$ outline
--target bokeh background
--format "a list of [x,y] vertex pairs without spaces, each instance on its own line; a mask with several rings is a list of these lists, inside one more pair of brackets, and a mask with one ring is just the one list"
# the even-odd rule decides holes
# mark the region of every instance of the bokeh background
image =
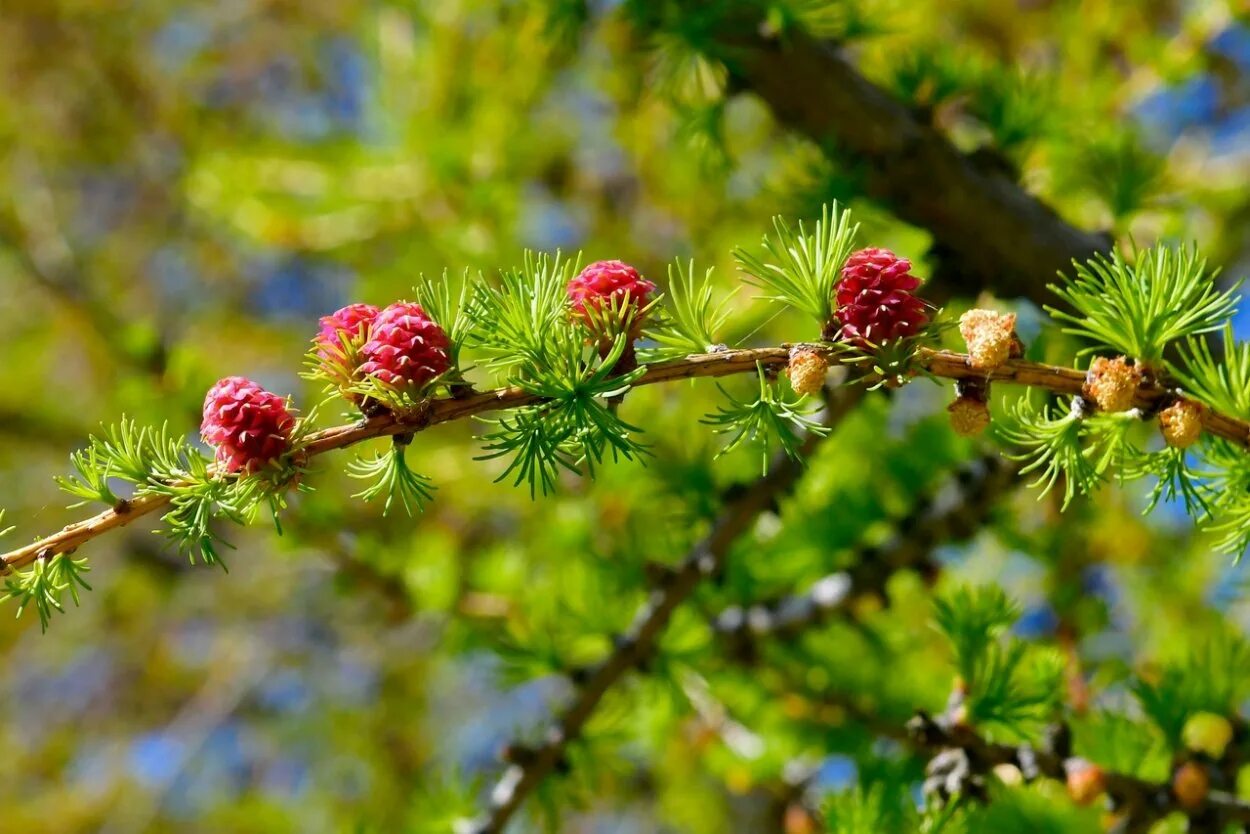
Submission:
[[[384,304],[408,294],[416,277],[516,265],[525,247],[628,260],[660,283],[676,256],[713,268],[726,294],[739,284],[729,250],[757,242],[774,214],[811,218],[832,198],[852,205],[867,241],[912,256],[922,277],[933,271],[929,236],[865,197],[854,163],[779,126],[765,101],[735,89],[682,43],[634,25],[616,2],[318,0],[4,0],[0,15],[0,496],[17,543],[77,518],[51,480],[90,431],[123,415],[195,433],[204,390],[221,375],[245,374],[309,407],[318,393],[297,375],[317,317],[353,300]],[[29,832],[285,832],[436,830],[498,772],[497,751],[516,731],[533,732],[564,693],[551,670],[601,653],[642,596],[644,562],[679,559],[721,488],[758,470],[758,452],[712,460],[718,442],[697,418],[715,406],[715,388],[706,383],[631,394],[624,416],[644,421],[656,455],[647,467],[610,466],[596,483],[572,480],[546,500],[494,480],[502,465],[475,460],[481,426],[451,425],[419,437],[410,457],[439,486],[435,504],[412,520],[351,499],[345,454],[324,462],[287,517],[284,537],[265,525],[230,533],[229,572],[188,565],[143,523],[90,545],[92,593],[42,635],[35,617],[0,620],[0,830]],[[1231,277],[1250,268],[1250,31],[1238,3],[1092,0],[781,2],[822,35],[842,38],[863,74],[926,113],[960,148],[990,152],[1071,223],[1125,240],[1192,239]],[[688,610],[665,645],[664,676],[636,681],[607,709],[573,775],[551,790],[557,830],[576,832],[768,832],[757,816],[791,761],[814,761],[828,787],[852,783],[873,740],[834,717],[818,732],[747,676],[708,672],[752,743],[716,740],[689,684],[707,643],[698,611],[821,572],[978,450],[946,429],[935,385],[868,399],[815,461],[786,528],[756,531],[729,581]],[[1053,506],[1007,495],[994,526],[940,554],[953,576],[1003,581],[1026,605],[1022,634],[1069,643],[1113,693],[1117,670],[1165,652],[1172,634],[1213,622],[1249,623],[1242,575],[1168,506],[1142,520],[1140,494],[1112,490],[1074,510],[1060,533],[1047,525]],[[874,645],[833,629],[809,674],[867,693],[880,704],[941,706],[942,686],[917,582],[903,580]],[[728,340],[747,344],[799,337],[745,290],[734,296]],[[1037,335],[1039,310],[1019,301],[1024,335]]]

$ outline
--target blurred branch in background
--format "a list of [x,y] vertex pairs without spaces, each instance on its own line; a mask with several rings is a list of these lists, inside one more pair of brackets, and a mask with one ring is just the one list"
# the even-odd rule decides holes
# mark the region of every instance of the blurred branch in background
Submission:
[[[480,817],[461,823],[458,830],[475,834],[499,834],[542,781],[562,766],[569,745],[574,742],[608,690],[631,670],[646,668],[674,611],[686,601],[703,582],[719,574],[739,537],[749,531],[761,514],[773,510],[778,500],[794,486],[804,472],[802,460],[778,453],[767,474],[743,489],[728,502],[715,520],[709,533],[674,567],[662,573],[646,604],[638,611],[628,631],[616,638],[613,653],[593,667],[569,673],[576,690],[572,700],[546,732],[542,743],[535,747],[512,743],[505,752],[511,763],[489,794],[489,807]],[[833,428],[859,400],[859,388],[828,395],[822,425]],[[810,434],[803,442],[803,455],[810,454],[823,440],[822,434]]]
[[832,44],[822,42],[797,29],[771,35],[752,7],[739,18],[728,17],[712,34],[716,50],[723,54],[733,83],[759,95],[781,123],[807,136],[838,160],[851,161],[867,195],[886,204],[898,217],[933,232],[939,276],[945,292],[969,295],[990,287],[1003,296],[1021,296],[1040,304],[1052,301],[1046,289],[1058,273],[1111,247],[1111,237],[1075,229],[1018,184],[1015,176],[957,150],[944,136],[866,78]]
[[[1062,485],[1042,504],[1015,500],[1008,468],[981,471],[982,445],[953,436],[933,385],[862,397],[783,502],[747,524],[716,583],[699,577],[656,643],[608,645],[649,590],[663,598],[676,561],[692,543],[684,532],[739,504],[760,466],[759,454],[720,451],[696,417],[714,409],[708,385],[670,384],[632,390],[620,412],[639,415],[656,453],[646,468],[607,465],[594,484],[566,477],[542,503],[502,483],[466,419],[414,443],[409,455],[440,488],[423,514],[409,521],[345,501],[359,486],[328,464],[307,477],[319,490],[294,494],[285,536],[239,530],[230,576],[193,568],[143,528],[92,543],[94,594],[44,638],[25,619],[4,624],[0,695],[15,708],[0,721],[3,827],[39,834],[105,830],[438,832],[480,816],[501,740],[536,737],[504,773],[524,783],[508,828],[794,834],[913,834],[921,825],[915,799],[926,779],[963,788],[945,832],[1041,830],[1096,834],[1125,821],[1061,795],[1073,759],[1096,763],[1133,808],[1140,797],[1156,831],[1216,832],[1222,813],[1245,828],[1248,672],[1236,640],[1246,621],[1245,574],[1181,521],[1183,496],[1152,497],[1132,486],[1079,495],[1061,517]],[[70,0],[15,0],[0,20],[0,391],[0,498],[15,548],[74,519],[43,486],[96,423],[124,415],[188,438],[208,384],[236,372],[309,404],[316,394],[295,375],[310,321],[348,302],[409,298],[416,276],[492,270],[527,248],[627,260],[665,291],[664,264],[696,257],[727,314],[726,343],[752,348],[815,333],[739,291],[731,248],[753,241],[774,213],[814,219],[831,199],[854,207],[867,239],[910,258],[951,321],[970,305],[1016,311],[1030,353],[994,378],[1040,383],[1046,392],[996,387],[992,412],[1080,392],[1085,373],[1069,366],[1079,342],[1038,320],[1056,272],[1111,244],[1194,241],[1231,280],[1246,270],[1250,42],[1244,11],[1232,3],[987,3],[975,0],[710,2],[308,2],[146,3],[108,11]],[[1004,588],[1025,613],[982,634],[993,663],[1028,645],[1020,674],[967,680],[965,661],[931,615],[963,585]],[[1023,729],[975,719],[988,680],[1032,683],[1033,663],[1067,673],[1070,698],[1033,711]],[[779,370],[785,350],[737,354],[721,382],[733,398],[753,396],[755,358]],[[608,687],[560,746],[537,734],[586,698],[586,675]],[[1211,795],[1183,808],[1174,776],[1195,762],[1210,776]],[[324,447],[386,445],[402,426],[327,434]],[[971,464],[970,515],[945,504],[944,477]],[[970,692],[972,721],[942,712],[959,675]],[[1041,722],[1072,726],[1072,750],[1048,754]],[[92,538],[75,529],[19,552],[27,559]],[[1238,444],[1248,435],[1237,407],[1207,426]],[[929,715],[927,745],[901,731],[917,708]],[[957,357],[939,354],[937,375],[969,374]],[[1023,745],[1043,760],[1033,781],[1025,776]],[[205,651],[231,642],[247,657]]]
[[954,477],[928,500],[890,525],[894,533],[881,544],[860,546],[848,554],[853,566],[818,580],[807,590],[796,594],[725,609],[715,616],[713,626],[730,653],[748,663],[758,661],[761,642],[774,639],[786,640],[835,616],[861,594],[883,596],[886,584],[896,571],[915,571],[932,581],[940,570],[933,551],[939,546],[959,542],[981,530],[994,507],[1011,493],[1010,488],[1019,481],[1018,466],[1003,461],[1000,455],[991,455],[961,467]]
[[212,734],[272,671],[270,650],[246,634],[236,634],[223,641],[225,647],[215,659],[199,692],[185,703],[180,711],[161,733],[166,743],[178,754],[162,762],[156,782],[147,786],[147,794],[138,795],[130,794],[115,805],[113,812],[99,834],[121,834],[147,830],[157,818],[167,795],[188,764],[197,757]]

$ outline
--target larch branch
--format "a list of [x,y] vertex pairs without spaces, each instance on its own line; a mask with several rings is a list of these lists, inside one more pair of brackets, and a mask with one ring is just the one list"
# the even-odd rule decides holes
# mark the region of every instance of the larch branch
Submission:
[[839,47],[796,30],[770,35],[752,8],[720,24],[715,37],[738,87],[756,93],[782,124],[812,140],[839,164],[849,164],[867,195],[887,205],[899,218],[933,233],[935,253],[959,267],[943,271],[941,284],[956,294],[974,295],[991,286],[1001,295],[1027,297],[1039,303],[1052,303],[1045,287],[1062,271],[1112,247],[1109,235],[1085,232],[1064,221],[1055,211],[1022,187],[1008,166],[986,162],[985,156],[964,153],[918,113],[869,80],[845,57]]
[[[376,438],[419,432],[431,426],[504,410],[542,403],[543,399],[518,387],[506,387],[460,397],[431,400],[428,407],[410,416],[387,414],[315,432],[297,451],[309,459]],[[1023,360],[1010,360],[987,374],[968,366],[966,354],[922,348],[914,355],[913,370],[936,378],[956,380],[978,378],[1038,388],[1058,394],[1079,395],[1086,377],[1083,371]],[[148,492],[118,506],[68,526],[55,533],[0,556],[5,570],[24,566],[37,559],[71,551],[109,531],[127,525],[170,504],[170,497]],[[790,345],[785,345],[697,354],[649,365],[635,387],[686,379],[718,377],[755,372],[757,365],[776,369],[788,363]],[[1202,417],[1205,430],[1245,448],[1250,446],[1250,422],[1209,409]],[[1174,394],[1155,382],[1139,389],[1135,405],[1148,411],[1166,403]],[[852,361],[837,345],[819,343],[805,346],[823,353],[834,363]]]

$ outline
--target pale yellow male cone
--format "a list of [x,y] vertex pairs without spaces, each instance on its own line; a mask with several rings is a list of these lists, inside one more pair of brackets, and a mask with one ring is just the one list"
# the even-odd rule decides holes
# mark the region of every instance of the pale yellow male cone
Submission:
[[962,396],[954,400],[947,408],[952,428],[959,435],[969,437],[980,435],[990,424],[991,418],[988,406],[984,401],[973,397]]
[[1185,449],[1196,443],[1202,433],[1202,406],[1190,400],[1180,399],[1159,413],[1159,422],[1160,430],[1168,446],[1181,449]]
[[1141,367],[1135,364],[1130,364],[1124,355],[1112,359],[1105,357],[1097,357],[1091,363],[1083,389],[1084,396],[1094,402],[1100,410],[1111,413],[1127,411],[1133,407],[1135,397],[1143,379]]
[[791,350],[787,372],[789,377],[791,386],[796,394],[805,395],[818,393],[824,385],[828,368],[828,362],[819,352],[806,348],[796,347]]
[[989,371],[998,367],[1011,358],[1019,343],[1015,333],[1016,313],[1001,314],[987,309],[971,309],[962,315],[959,322],[959,330],[967,345],[968,363],[973,368]]

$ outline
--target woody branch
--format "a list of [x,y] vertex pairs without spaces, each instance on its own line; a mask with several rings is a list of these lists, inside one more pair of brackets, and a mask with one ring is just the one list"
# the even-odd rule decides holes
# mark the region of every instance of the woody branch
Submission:
[[[430,401],[428,407],[408,414],[389,413],[316,432],[296,453],[309,459],[380,437],[414,433],[439,424],[539,403],[543,399],[516,387],[504,387],[459,398],[442,398]],[[917,372],[948,380],[990,380],[1042,389],[1056,394],[1079,395],[1086,380],[1086,372],[1024,360],[1009,360],[988,373],[970,367],[967,354],[922,348],[917,352],[912,367]],[[167,506],[170,497],[150,493],[68,526],[55,533],[0,556],[5,569],[19,568],[38,559],[69,552],[99,536]],[[650,365],[635,387],[687,379],[721,377],[754,372],[758,366],[777,368],[788,364],[791,345],[785,345],[699,354]],[[1250,422],[1209,409],[1202,418],[1206,431],[1244,447],[1250,447]],[[1145,410],[1155,409],[1173,395],[1156,381],[1139,388],[1135,405]],[[831,362],[842,362],[848,356],[834,345],[815,343],[803,346],[825,355]]]

